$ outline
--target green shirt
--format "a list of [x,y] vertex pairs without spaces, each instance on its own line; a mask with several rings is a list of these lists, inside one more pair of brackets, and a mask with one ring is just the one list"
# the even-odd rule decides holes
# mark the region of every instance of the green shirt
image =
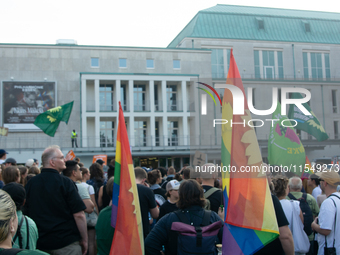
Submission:
[[115,229],[111,226],[111,217],[112,207],[108,206],[102,210],[101,211],[98,217],[97,223],[95,228],[96,230],[97,251],[97,255],[105,255],[110,253],[110,250],[114,234]]
[[[38,238],[39,238],[38,231],[37,227],[35,223],[32,219],[27,216],[26,216],[29,227],[29,250],[36,250],[36,246]],[[20,231],[22,238],[22,249],[26,249],[27,243],[27,232],[26,221],[24,218]],[[22,211],[17,211],[18,223],[19,225],[23,216]],[[13,248],[20,248],[19,243],[19,235],[16,239],[15,243],[13,244]]]
[[[309,206],[311,209],[312,213],[314,217],[317,217],[319,213],[319,208],[317,203],[314,197],[311,195],[307,193],[307,202]],[[303,193],[301,192],[289,192],[297,199],[301,198]],[[309,234],[309,240],[312,241],[314,240],[314,234],[313,232],[310,236]],[[287,196],[286,199],[289,200],[291,199]]]
[[[47,255],[49,254],[38,250],[23,250],[18,253],[16,254],[21,255]],[[0,248],[0,251],[5,250],[2,248]]]

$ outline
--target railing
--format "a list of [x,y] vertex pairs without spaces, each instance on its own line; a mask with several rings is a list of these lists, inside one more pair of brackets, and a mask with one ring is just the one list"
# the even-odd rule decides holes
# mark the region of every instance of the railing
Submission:
[[160,100],[155,100],[155,104],[154,111],[157,112],[163,112],[163,102]]
[[168,101],[167,104],[167,111],[170,112],[176,112],[183,111],[183,102],[181,101]]
[[[137,137],[129,137],[130,144],[133,149],[144,148],[151,150],[154,148],[161,147],[165,150],[173,150],[179,147],[184,147],[189,150],[195,150],[201,147],[208,149],[209,148],[220,148],[221,144],[221,138],[216,135],[201,135],[199,136],[179,136],[175,137],[161,136],[153,137],[155,136]],[[71,148],[72,146],[71,137],[46,137],[48,136],[40,137],[36,136],[32,137],[28,136],[24,137],[11,137],[11,132],[8,137],[0,136],[0,141],[1,147],[7,150],[14,149],[28,149],[32,150],[39,149],[43,149],[51,145],[56,144],[63,148]],[[97,148],[100,150],[108,149],[113,150],[116,145],[115,139],[110,139],[102,137],[94,137],[88,136],[90,137],[77,138],[79,149],[84,148]],[[310,136],[301,140],[303,145],[323,146],[326,144],[340,144],[339,135],[329,135],[329,139],[319,143],[315,138]],[[268,135],[257,136],[260,145],[266,147],[268,143]]]
[[143,112],[148,111],[146,112],[150,111],[150,103],[149,101],[145,101],[141,104],[136,104],[135,102],[134,107],[134,112]]

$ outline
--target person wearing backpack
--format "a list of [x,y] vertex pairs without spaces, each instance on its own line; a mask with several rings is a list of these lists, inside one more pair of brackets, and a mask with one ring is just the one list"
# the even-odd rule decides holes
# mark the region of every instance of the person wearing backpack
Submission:
[[[163,245],[165,255],[202,254],[217,254],[216,244],[222,242],[223,222],[219,216],[215,212],[208,210],[204,210],[205,202],[202,188],[198,182],[194,180],[185,180],[180,184],[179,193],[179,199],[177,205],[180,210],[167,214],[161,218],[145,240],[145,251],[147,255],[159,255]],[[191,235],[183,235],[183,229],[187,229]],[[211,234],[207,232],[207,228],[203,226],[208,226],[212,230]]]
[[47,255],[47,253],[41,251],[35,250],[26,250],[14,248],[12,246],[12,237],[15,236],[18,226],[18,219],[16,211],[16,206],[14,202],[8,193],[0,189],[0,223],[1,221],[0,228],[0,255],[17,255],[15,254],[22,255]]
[[320,210],[319,216],[314,220],[312,224],[312,228],[318,233],[317,238],[318,243],[319,247],[318,255],[327,255],[340,254],[340,223],[339,219],[340,215],[340,195],[337,191],[337,187],[340,183],[339,169],[330,169],[326,172],[322,172],[316,173],[320,178],[320,187],[327,197],[322,204]]
[[202,181],[202,186],[204,193],[204,197],[209,200],[210,204],[210,208],[205,208],[211,210],[217,213],[221,205],[223,205],[223,194],[221,189],[214,187],[214,183],[217,178],[217,172],[215,171],[213,172],[209,170],[209,167],[215,167],[215,165],[211,163],[208,163],[203,165],[200,169]]
[[285,198],[288,200],[298,200],[300,203],[300,207],[302,211],[304,218],[304,230],[308,236],[310,243],[310,249],[308,254],[313,254],[314,250],[318,249],[316,247],[314,248],[315,244],[314,243],[314,234],[311,227],[311,223],[313,222],[314,218],[318,216],[319,212],[319,208],[315,199],[311,194],[301,192],[302,186],[302,181],[299,177],[295,176],[289,179],[288,185],[289,189],[289,193],[287,197]]

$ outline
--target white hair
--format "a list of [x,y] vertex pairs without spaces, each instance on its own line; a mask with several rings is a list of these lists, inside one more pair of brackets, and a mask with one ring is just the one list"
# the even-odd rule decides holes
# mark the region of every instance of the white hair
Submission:
[[292,177],[289,180],[288,185],[291,190],[299,190],[299,192],[302,188],[302,182],[301,178],[300,178],[296,176]]

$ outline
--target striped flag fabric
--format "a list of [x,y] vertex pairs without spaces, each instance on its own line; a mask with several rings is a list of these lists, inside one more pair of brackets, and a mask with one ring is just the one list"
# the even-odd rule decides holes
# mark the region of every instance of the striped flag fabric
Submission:
[[[262,164],[262,159],[254,128],[237,124],[230,125],[226,124],[222,125],[222,144],[221,148],[222,158],[222,167],[226,166],[237,171],[222,172],[222,176],[223,190],[226,208],[225,211],[225,222],[222,246],[223,254],[238,255],[243,255],[253,254],[278,237],[279,232],[272,200],[266,176],[261,170]],[[247,123],[252,118],[245,99],[244,104],[245,113],[242,115],[233,115],[233,100],[231,92],[225,88],[222,107],[222,119],[230,120],[234,123]],[[233,54],[233,50],[231,50],[230,57],[230,65],[227,79],[227,83],[238,87],[245,96],[243,85],[241,79]],[[246,167],[257,167],[260,171],[250,172],[239,172],[241,166]]]
[[114,235],[110,251],[110,255],[139,255],[144,254],[144,242],[140,208],[138,194],[130,148],[123,112],[120,101],[119,104],[119,118],[117,136],[115,164],[115,173],[113,190],[111,224],[115,229]]
[[304,172],[302,172],[301,177],[302,180],[310,178],[308,177],[314,173],[314,171],[312,167],[311,163],[307,156],[306,155],[304,170]]

